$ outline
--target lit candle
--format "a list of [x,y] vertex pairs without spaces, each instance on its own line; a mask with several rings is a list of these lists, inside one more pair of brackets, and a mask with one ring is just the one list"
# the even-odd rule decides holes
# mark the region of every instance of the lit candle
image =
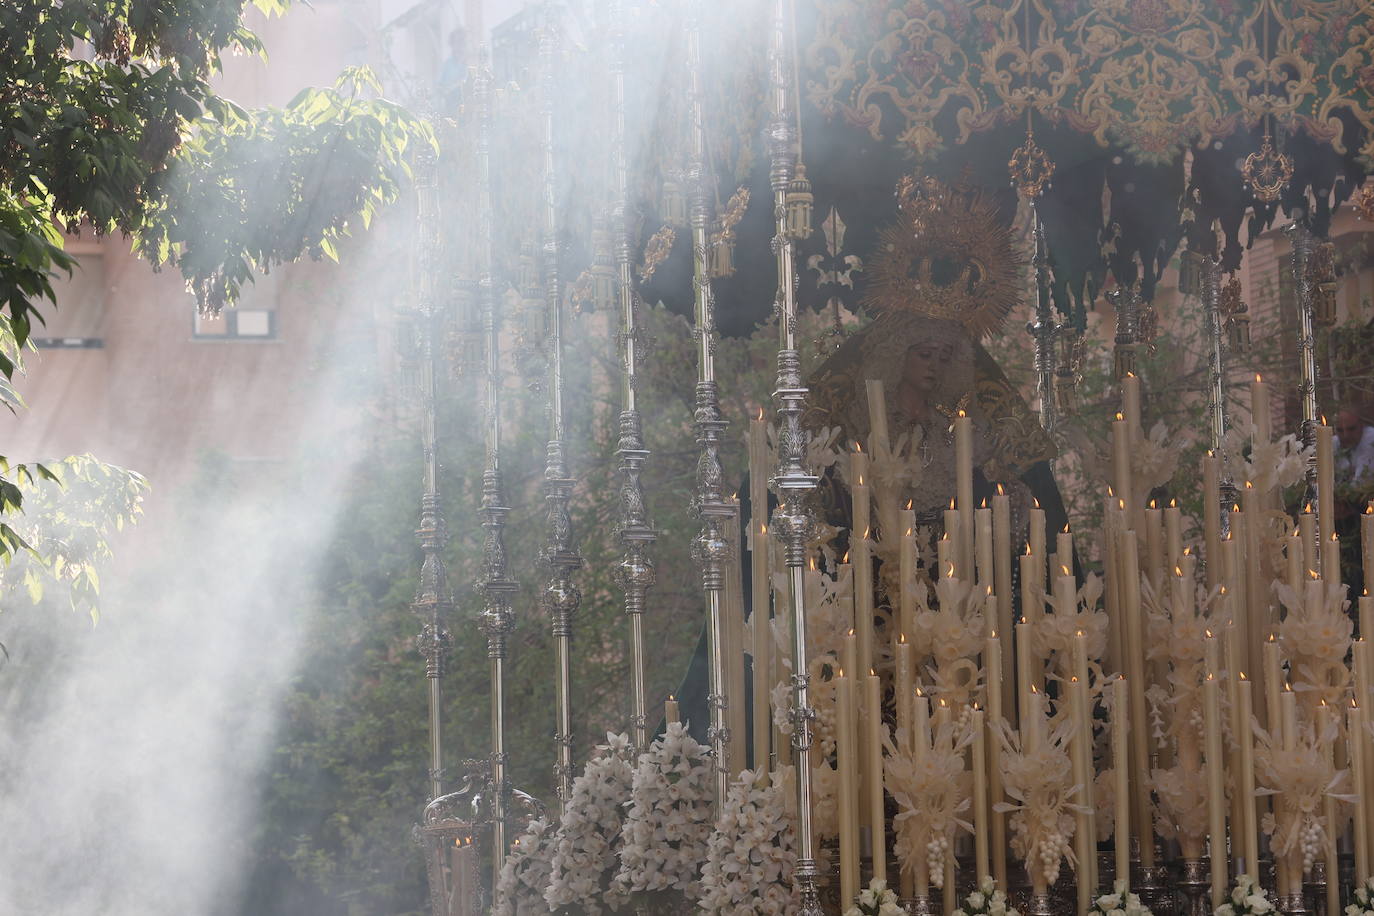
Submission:
[[[1226,898],[1228,873],[1223,755],[1218,684],[1214,671],[1209,670],[1204,680],[1204,725],[1207,780],[1208,825],[1210,842],[1212,905],[1215,910]],[[1209,643],[1216,643],[1215,637],[1208,637]]]
[[1217,559],[1221,550],[1220,501],[1220,478],[1219,459],[1210,449],[1202,459],[1203,485],[1203,510],[1204,536],[1207,564],[1207,584],[1209,591],[1219,586],[1219,569]]
[[1042,689],[1042,675],[1039,660],[1034,658],[1032,651],[1032,632],[1033,624],[1023,618],[1014,628],[1016,667],[1016,678],[1014,683],[1023,685],[1023,689],[1016,692],[1018,722],[1025,722],[1028,718],[1028,704],[1029,690],[1024,688],[1034,685],[1038,689]]
[[1027,622],[1035,623],[1043,614],[1043,576],[1045,567],[1044,558],[1028,552],[1019,556],[1021,588],[1021,617]]
[[1111,429],[1111,448],[1113,468],[1113,487],[1118,497],[1126,500],[1129,507],[1132,499],[1132,482],[1130,464],[1130,458],[1132,450],[1130,432],[1123,414],[1117,413]]
[[[1124,613],[1127,629],[1125,644],[1130,707],[1128,719],[1132,730],[1130,785],[1137,787],[1146,786],[1150,771],[1149,763],[1150,745],[1145,693],[1145,648],[1138,563],[1138,540],[1136,532],[1127,530],[1121,533],[1121,553]],[[1148,793],[1139,790],[1132,795],[1136,808],[1134,821],[1142,864],[1152,867],[1154,863],[1153,822],[1150,813]]]
[[1032,686],[1027,709],[1028,715],[1028,721],[1024,726],[1025,738],[1025,750],[1029,753],[1038,752],[1044,741],[1044,724],[1043,695]]
[[[1334,494],[1334,469],[1333,428],[1327,425],[1324,416],[1316,427],[1316,458],[1319,529],[1321,538],[1324,542],[1335,531]],[[1334,580],[1337,576],[1322,569],[1323,574]]]
[[1161,586],[1164,570],[1164,551],[1162,511],[1152,501],[1145,513],[1145,573],[1157,589]]
[[909,507],[899,512],[898,518],[901,535],[899,556],[899,628],[901,633],[914,633],[916,609],[917,611],[916,576],[917,551],[914,531],[915,525],[915,513]]
[[1262,379],[1261,375],[1257,373],[1251,385],[1251,406],[1254,425],[1254,436],[1252,441],[1254,445],[1268,445],[1272,440],[1272,416],[1270,405],[1268,386]]
[[1183,547],[1182,542],[1181,512],[1175,499],[1171,499],[1169,505],[1164,511],[1164,518],[1166,542],[1166,561],[1170,569],[1181,564]]
[[972,758],[974,806],[975,882],[979,885],[985,877],[990,877],[988,844],[989,838],[989,817],[987,757],[984,718],[984,711],[975,708],[972,713],[971,726],[974,735],[971,754]]
[[992,588],[994,582],[993,555],[993,528],[992,511],[985,502],[975,511],[976,571],[976,581],[979,588]]
[[954,578],[956,574],[953,557],[954,542],[947,530],[937,543],[937,578]]
[[1302,556],[1304,569],[1311,570],[1316,570],[1320,562],[1318,544],[1318,531],[1317,516],[1312,510],[1312,506],[1308,502],[1299,516],[1299,529],[1303,547]]
[[869,773],[866,785],[868,792],[869,815],[868,819],[872,833],[872,861],[873,877],[886,881],[886,852],[884,807],[881,696],[881,681],[871,670],[866,680],[865,703],[868,718],[866,732]]
[[855,627],[858,637],[858,670],[866,671],[873,666],[873,571],[870,556],[869,532],[871,515],[870,489],[867,483],[867,455],[857,449],[851,456],[851,469],[854,474],[851,490],[852,500],[852,523],[850,533],[850,552],[854,573]]
[[1364,582],[1368,584],[1374,584],[1374,502],[1370,502],[1361,516],[1361,551]]
[[[1122,380],[1122,396],[1124,417],[1130,433],[1133,446],[1139,443],[1143,437],[1143,430],[1141,418],[1141,379],[1133,373],[1128,372]],[[1128,493],[1122,495],[1128,498]]]
[[1291,752],[1297,750],[1298,736],[1297,697],[1290,685],[1286,685],[1281,695],[1282,725],[1282,742],[1284,750]]
[[1073,557],[1074,553],[1072,533],[1067,522],[1062,530],[1057,535],[1057,543],[1056,562],[1059,567],[1067,567],[1072,574],[1074,566]]
[[1076,885],[1079,914],[1086,914],[1090,907],[1094,889],[1091,880],[1092,861],[1095,857],[1093,840],[1095,831],[1090,815],[1091,805],[1089,790],[1091,779],[1091,728],[1088,721],[1086,692],[1087,684],[1077,676],[1071,676],[1069,683],[1070,712],[1074,729],[1070,750],[1072,780],[1078,788],[1076,801],[1080,808],[1074,812],[1075,822],[1074,848],[1077,874]]
[[[1047,557],[1046,540],[1046,523],[1045,512],[1040,506],[1037,500],[1033,500],[1033,506],[1030,512],[1028,532],[1028,548],[1031,555],[1038,558],[1038,573],[1034,580],[1042,594],[1045,589],[1046,561]],[[1365,540],[1374,545],[1374,532]],[[1368,579],[1374,583],[1374,575]],[[1374,525],[1370,529],[1374,531]]]
[[1294,529],[1289,537],[1285,539],[1286,578],[1288,586],[1296,592],[1300,592],[1305,578],[1304,573],[1304,546],[1301,533],[1301,517],[1300,526]]
[[909,750],[911,746],[913,722],[914,682],[913,673],[913,646],[906,641],[905,634],[900,634],[893,647],[895,662],[895,685],[894,689],[897,731],[905,736],[904,749]]
[[1283,680],[1279,646],[1272,632],[1263,645],[1262,654],[1262,668],[1263,682],[1262,686],[1268,711],[1268,720],[1276,736],[1282,736],[1282,722],[1280,704],[1280,694],[1282,690]]
[[956,455],[956,493],[960,524],[957,557],[956,562],[959,567],[961,576],[972,577],[971,565],[974,557],[973,496],[973,452],[971,419],[963,410],[959,410],[954,422]]
[[1364,638],[1370,635],[1370,626],[1374,624],[1374,599],[1369,594],[1368,586],[1363,589],[1363,593],[1358,600],[1359,616],[1359,636]]
[[1129,725],[1127,682],[1124,677],[1119,677],[1113,682],[1112,725],[1112,755],[1114,771],[1114,836],[1115,874],[1118,880],[1124,880],[1129,889],[1130,855],[1129,773],[1131,768],[1129,750]]
[[[1009,633],[1013,620],[1012,589],[1012,562],[1014,551],[1010,532],[1011,516],[1009,498],[1000,482],[993,498],[993,523],[994,591],[998,599],[997,630]],[[1007,686],[1007,702],[1011,695],[1010,682]]]
[[838,816],[840,835],[840,868],[841,900],[847,902],[855,900],[858,892],[859,862],[857,819],[858,791],[856,765],[857,738],[854,725],[852,681],[840,670],[834,681],[836,693],[838,793]]
[[665,702],[665,722],[669,724],[676,724],[680,723],[680,717],[679,704],[673,695],[669,695]]
[[1324,580],[1335,582],[1341,581],[1341,575],[1339,558],[1340,552],[1339,535],[1334,531],[1322,540],[1321,559],[1321,573]]
[[1349,738],[1349,755],[1356,810],[1353,820],[1356,877],[1358,886],[1364,886],[1369,877],[1369,840],[1367,814],[1368,800],[1363,789],[1366,779],[1365,741],[1359,740],[1365,732],[1364,707],[1352,699],[1347,722],[1347,731]]
[[724,627],[725,693],[726,702],[725,715],[727,727],[741,745],[729,754],[731,778],[735,778],[747,767],[742,745],[746,731],[746,704],[744,699],[745,671],[744,631],[745,627],[740,541],[740,502],[736,493],[726,501],[734,512],[726,524],[726,540],[731,545],[725,567],[725,586],[722,605],[722,614]]

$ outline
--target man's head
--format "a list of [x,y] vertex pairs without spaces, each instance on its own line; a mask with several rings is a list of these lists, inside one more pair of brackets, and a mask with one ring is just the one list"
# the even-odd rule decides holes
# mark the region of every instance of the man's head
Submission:
[[1335,432],[1340,441],[1342,447],[1348,448],[1353,447],[1360,442],[1364,425],[1360,418],[1352,409],[1343,409],[1336,415]]

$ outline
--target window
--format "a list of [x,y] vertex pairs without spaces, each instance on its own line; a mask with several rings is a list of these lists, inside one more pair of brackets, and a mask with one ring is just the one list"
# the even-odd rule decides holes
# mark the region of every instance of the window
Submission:
[[68,245],[69,251],[77,257],[77,263],[70,277],[59,271],[51,279],[57,307],[38,307],[43,322],[35,321],[31,330],[31,338],[37,347],[45,349],[91,349],[103,347],[104,308],[107,291],[105,261],[98,244],[75,242]]
[[243,286],[236,304],[222,309],[220,316],[203,316],[193,303],[193,340],[207,340],[259,341],[275,339],[277,335],[276,310],[278,291],[278,273],[257,277],[256,282]]

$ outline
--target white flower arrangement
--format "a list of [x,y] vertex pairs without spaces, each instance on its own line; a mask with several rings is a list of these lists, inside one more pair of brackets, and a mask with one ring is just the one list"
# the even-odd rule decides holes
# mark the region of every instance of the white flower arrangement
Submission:
[[1139,896],[1127,890],[1127,883],[1123,878],[1115,881],[1113,893],[1097,896],[1088,911],[1089,916],[1152,916],[1151,910],[1143,904]]
[[710,841],[701,879],[700,907],[714,916],[788,916],[797,912],[800,904],[791,884],[796,857],[793,841],[792,768],[784,767],[773,774],[774,780],[765,784],[765,773],[746,770],[733,783],[722,806]]
[[1215,909],[1214,916],[1264,916],[1275,912],[1275,906],[1269,899],[1265,890],[1249,875],[1240,875],[1227,901]]
[[873,877],[868,888],[860,892],[857,902],[844,911],[844,916],[905,916],[905,912],[899,905],[897,895],[888,888],[885,880]]
[[1193,768],[1180,763],[1171,768],[1151,770],[1151,782],[1158,799],[1156,826],[1164,837],[1179,842],[1186,858],[1193,858],[1201,856],[1208,830],[1206,783],[1205,773],[1199,768]]
[[1014,852],[1025,861],[1028,874],[1035,875],[1036,869],[1050,886],[1057,881],[1063,860],[1075,863],[1071,840],[1076,826],[1074,815],[1084,808],[1072,800],[1080,795],[1081,787],[1073,783],[1067,743],[1073,730],[1073,722],[1067,719],[1056,726],[1035,751],[1022,747],[1019,738],[1014,738],[1003,722],[998,724],[997,733],[1003,748],[1001,762],[1005,791],[1020,804],[997,803],[995,810],[1012,813],[1009,821],[1013,833],[1010,844]]
[[1304,873],[1309,872],[1321,850],[1327,830],[1331,829],[1322,813],[1324,797],[1328,795],[1340,801],[1353,801],[1353,797],[1342,792],[1348,785],[1349,770],[1337,770],[1325,751],[1336,736],[1337,726],[1331,720],[1321,732],[1314,728],[1302,729],[1294,748],[1286,749],[1273,733],[1256,728],[1255,732],[1259,740],[1255,753],[1257,772],[1263,787],[1256,795],[1274,795],[1274,810],[1263,816],[1260,826],[1270,837],[1270,844],[1276,858],[1282,857],[1301,867]]
[[549,913],[549,908],[544,897],[551,873],[551,861],[558,836],[554,826],[547,818],[539,818],[530,822],[526,831],[516,838],[502,868],[494,899],[493,916],[530,916]]
[[1370,878],[1362,885],[1355,887],[1352,894],[1352,902],[1346,906],[1344,912],[1345,916],[1374,916],[1374,878]]
[[699,891],[700,867],[706,857],[713,813],[710,749],[693,739],[683,723],[670,723],[665,733],[651,743],[635,767],[620,856],[620,867],[612,885],[620,894],[670,892],[695,898]]
[[603,912],[603,908],[615,910],[625,898],[612,884],[618,865],[625,805],[631,795],[633,781],[628,736],[607,733],[607,744],[598,746],[596,754],[573,782],[570,796],[563,812],[551,865],[551,876],[544,896],[550,910],[559,913],[583,913],[594,916]]
[[950,916],[1020,916],[1020,912],[1010,905],[1005,892],[997,888],[992,878],[984,876],[977,890],[967,895],[961,907]]
[[1309,603],[1305,594],[1298,593],[1285,582],[1275,582],[1275,590],[1287,613],[1279,626],[1279,635],[1285,654],[1290,660],[1295,677],[1294,689],[1302,691],[1316,690],[1327,704],[1335,706],[1340,702],[1351,676],[1344,660],[1352,641],[1353,622],[1347,611],[1348,603],[1345,586],[1339,582],[1324,581],[1318,587],[1319,601]]
[[[1294,434],[1287,434],[1266,444],[1254,442],[1254,425],[1252,420],[1240,420],[1232,424],[1225,437],[1222,452],[1226,462],[1225,473],[1237,482],[1247,481],[1262,492],[1267,492],[1275,488],[1286,488],[1300,480],[1305,473],[1310,450],[1306,450]],[[1249,458],[1244,457],[1249,450]]]
[[[936,730],[932,746],[919,755],[885,737],[885,775],[888,791],[896,801],[898,812],[894,820],[896,856],[904,870],[915,870],[923,864],[931,885],[943,889],[946,859],[951,853],[956,832],[960,829],[972,832],[972,825],[962,817],[970,806],[971,774],[965,770],[963,750],[972,740],[972,734],[951,724]],[[927,736],[917,735],[914,740],[924,742]]]

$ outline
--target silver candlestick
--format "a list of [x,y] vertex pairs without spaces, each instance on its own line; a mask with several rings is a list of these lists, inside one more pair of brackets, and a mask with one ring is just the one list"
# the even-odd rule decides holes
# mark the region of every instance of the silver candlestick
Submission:
[[694,416],[698,448],[697,487],[692,506],[704,525],[693,545],[693,556],[701,569],[708,615],[709,687],[708,701],[710,717],[707,739],[712,749],[716,806],[723,804],[729,787],[729,733],[725,716],[726,704],[722,607],[725,566],[731,550],[723,528],[735,515],[723,492],[724,483],[719,448],[726,422],[721,414],[714,365],[716,342],[707,232],[714,199],[713,176],[707,160],[701,65],[701,0],[695,0],[690,4],[687,34],[688,86],[691,127],[691,149],[687,177],[694,266],[695,333],[698,339],[698,370]]
[[556,694],[557,716],[555,779],[560,805],[568,803],[573,775],[571,689],[571,645],[574,620],[581,603],[581,592],[571,577],[583,564],[576,550],[568,507],[573,481],[567,472],[564,441],[563,290],[559,274],[560,257],[554,111],[555,63],[557,46],[552,16],[540,38],[542,149],[543,156],[542,271],[549,323],[548,355],[549,429],[545,467],[546,541],[542,557],[551,572],[541,602],[549,616],[556,649]]
[[777,277],[776,307],[780,335],[774,400],[777,405],[778,466],[771,483],[780,500],[772,516],[772,532],[784,547],[792,643],[792,723],[797,795],[797,859],[794,874],[802,916],[821,916],[812,814],[813,793],[810,750],[816,713],[810,702],[805,583],[806,547],[814,526],[808,499],[819,480],[805,469],[808,434],[801,424],[808,391],[803,382],[797,340],[798,318],[796,292],[797,282],[794,242],[787,222],[787,194],[795,175],[798,152],[793,104],[796,87],[789,83],[795,72],[790,65],[791,4],[784,0],[773,0],[770,53],[773,118],[766,129],[770,162],[770,182],[774,200],[775,233],[772,244],[776,255]]
[[504,720],[504,672],[508,636],[513,626],[512,600],[519,586],[510,577],[504,535],[505,520],[510,510],[506,505],[500,458],[501,428],[501,319],[493,278],[493,238],[490,157],[492,76],[488,50],[484,47],[474,85],[478,124],[477,149],[477,218],[480,243],[478,291],[481,309],[485,351],[484,449],[485,455],[480,513],[485,532],[480,587],[485,599],[480,623],[486,636],[489,665],[491,718],[490,795],[486,808],[491,822],[490,836],[494,886],[507,853],[507,806],[509,795]]
[[619,416],[619,437],[616,453],[621,477],[618,527],[623,553],[614,575],[624,594],[624,608],[630,624],[631,670],[631,734],[636,753],[647,745],[645,666],[643,622],[647,593],[657,579],[650,551],[657,537],[647,510],[641,479],[650,452],[643,439],[642,419],[638,406],[638,372],[643,355],[638,317],[638,296],[632,280],[629,229],[628,165],[626,147],[623,8],[620,0],[613,1],[609,19],[609,67],[612,89],[612,120],[611,137],[614,189],[612,228],[617,274],[617,301],[619,310],[622,382],[622,409]]

